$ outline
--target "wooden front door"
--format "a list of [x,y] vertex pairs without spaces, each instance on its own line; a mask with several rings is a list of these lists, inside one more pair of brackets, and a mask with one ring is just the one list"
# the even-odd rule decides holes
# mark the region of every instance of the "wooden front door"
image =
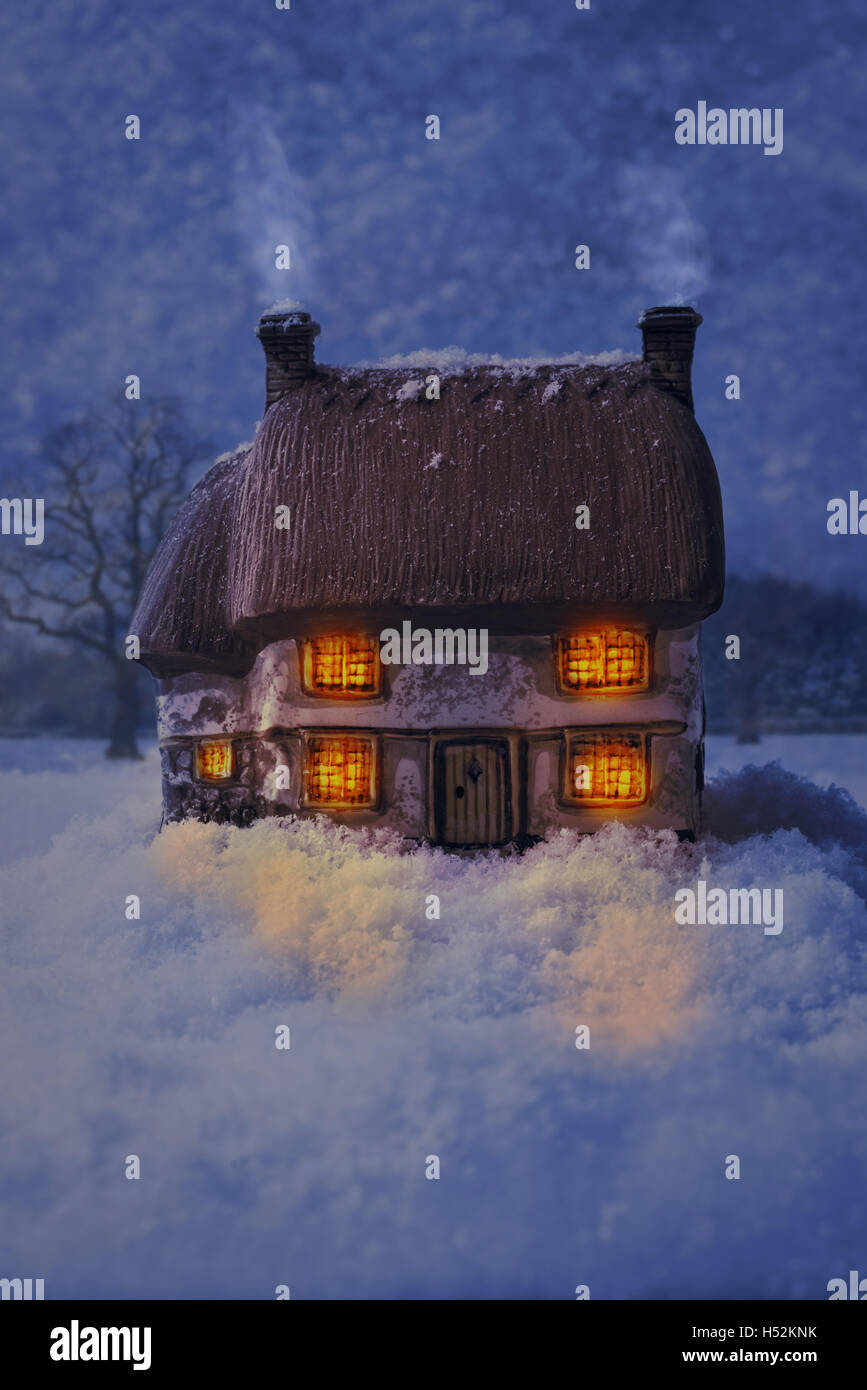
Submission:
[[445,845],[469,847],[502,844],[511,837],[511,794],[508,744],[506,740],[469,738],[438,742],[435,752],[434,777],[436,833],[438,842]]

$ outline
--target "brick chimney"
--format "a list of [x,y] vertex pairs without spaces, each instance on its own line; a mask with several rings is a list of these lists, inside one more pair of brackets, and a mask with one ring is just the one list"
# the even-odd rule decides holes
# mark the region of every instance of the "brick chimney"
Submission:
[[309,377],[314,372],[314,339],[320,332],[320,325],[311,321],[310,315],[299,308],[275,308],[263,314],[255,331],[262,344],[266,359],[266,410],[277,400]]
[[644,311],[638,321],[643,336],[643,360],[650,364],[655,382],[659,389],[669,391],[693,411],[691,369],[697,328],[703,317],[689,306],[658,306]]

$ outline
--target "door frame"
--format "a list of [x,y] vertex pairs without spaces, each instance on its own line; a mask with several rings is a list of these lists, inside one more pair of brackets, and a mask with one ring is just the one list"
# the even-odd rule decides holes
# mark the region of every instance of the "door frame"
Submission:
[[[518,837],[525,816],[526,778],[521,775],[526,763],[526,752],[521,756],[524,739],[513,730],[490,728],[462,728],[430,731],[428,757],[429,833],[433,844],[456,848],[462,847],[445,842],[440,836],[440,808],[443,776],[442,772],[443,762],[439,750],[446,744],[495,744],[505,747],[505,790],[503,816],[506,834],[503,840],[495,843],[499,846],[507,844]],[[471,845],[467,849],[484,849],[486,845]]]

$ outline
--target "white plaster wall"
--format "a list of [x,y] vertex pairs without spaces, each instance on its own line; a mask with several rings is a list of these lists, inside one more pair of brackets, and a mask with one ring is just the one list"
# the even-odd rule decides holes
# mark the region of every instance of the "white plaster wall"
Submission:
[[679,719],[699,729],[701,668],[697,627],[656,636],[654,689],[648,693],[568,696],[557,692],[552,642],[546,637],[491,637],[488,670],[484,675],[472,675],[466,666],[387,666],[385,697],[375,700],[324,700],[302,692],[297,644],[293,639],[274,643],[262,650],[248,677],[240,679],[189,675],[164,682],[158,700],[159,736],[262,733],[270,729],[343,725],[371,728],[497,727],[533,730],[560,726]]
[[[527,831],[542,836],[562,825],[590,831],[609,820],[696,831],[699,814],[694,788],[695,756],[702,729],[700,631],[695,627],[655,635],[653,687],[647,693],[570,696],[557,691],[552,642],[544,637],[491,637],[488,672],[475,677],[467,667],[388,667],[384,695],[373,701],[322,700],[302,692],[298,646],[290,639],[265,647],[246,679],[186,675],[163,683],[157,704],[161,739],[248,735],[260,737],[260,790],[272,806],[304,814],[318,813],[301,807],[302,749],[298,730],[333,727],[382,730],[382,802],[378,811],[328,812],[333,818],[352,824],[383,823],[419,839],[430,834],[429,751],[426,740],[401,737],[401,730],[456,732],[480,728],[527,733]],[[560,729],[609,724],[648,725],[658,721],[676,721],[686,726],[680,734],[651,737],[651,795],[641,807],[580,809],[560,804]],[[290,786],[277,789],[273,770],[282,762],[291,768]],[[513,786],[513,801],[517,804],[521,788]]]

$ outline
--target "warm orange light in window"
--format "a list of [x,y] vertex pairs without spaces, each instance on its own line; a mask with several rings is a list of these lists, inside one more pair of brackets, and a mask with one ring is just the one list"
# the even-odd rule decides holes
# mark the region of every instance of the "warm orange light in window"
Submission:
[[309,804],[340,806],[361,806],[374,804],[376,797],[376,765],[372,740],[367,738],[347,737],[316,737],[309,740],[307,759],[307,800]]
[[305,643],[303,655],[304,686],[308,693],[323,695],[342,695],[371,696],[379,694],[381,669],[377,639],[369,635],[356,636],[330,636],[313,639]]
[[585,805],[612,805],[639,804],[645,800],[647,781],[647,762],[643,735],[637,734],[615,736],[593,733],[570,738],[569,748],[567,796]]
[[202,742],[198,746],[198,776],[210,780],[222,780],[231,778],[233,771],[233,750],[231,742],[225,741]]
[[560,639],[560,674],[563,687],[574,691],[632,690],[646,688],[648,683],[649,657],[649,644],[646,636],[635,632],[612,628],[584,632],[568,638]]

